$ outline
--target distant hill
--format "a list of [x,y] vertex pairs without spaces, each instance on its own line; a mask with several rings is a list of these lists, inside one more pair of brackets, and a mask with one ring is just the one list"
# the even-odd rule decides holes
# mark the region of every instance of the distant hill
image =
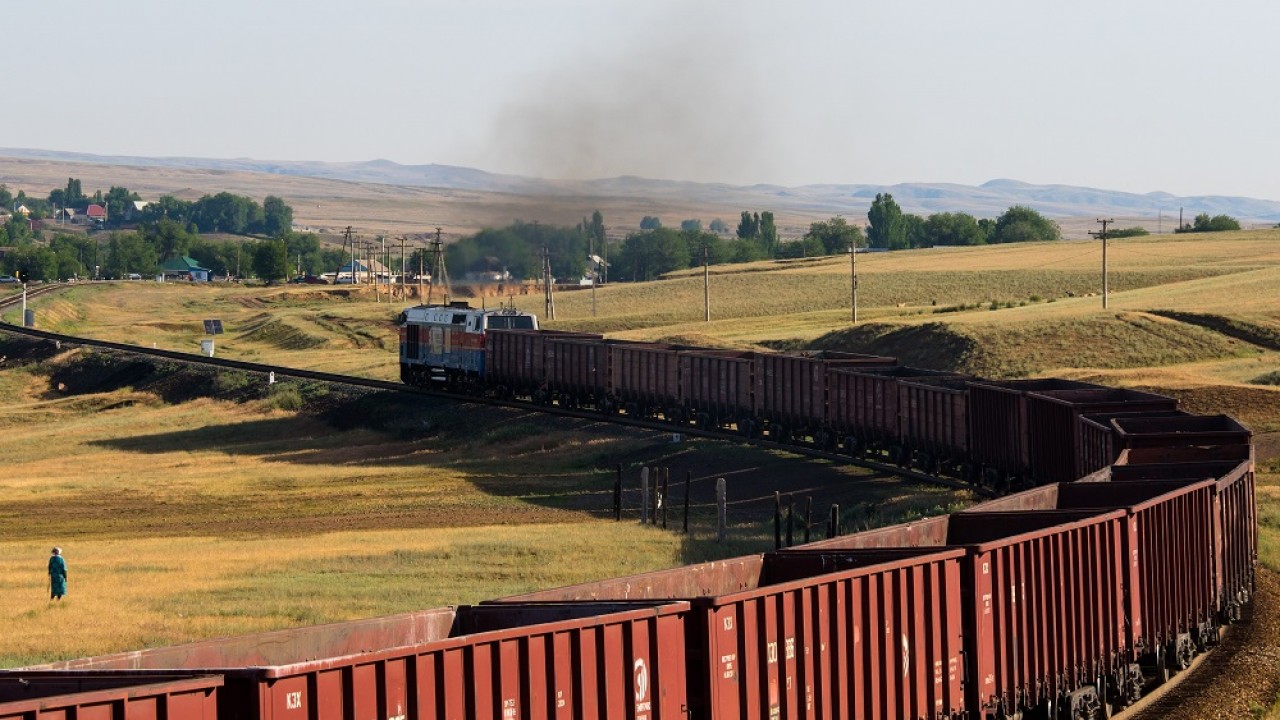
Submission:
[[1160,192],[1143,194],[1064,185],[1036,185],[1009,179],[996,179],[978,186],[941,183],[869,184],[825,184],[790,187],[771,185],[736,186],[727,184],[656,180],[629,176],[590,180],[549,180],[491,173],[476,169],[436,164],[404,165],[383,159],[363,162],[269,161],[246,159],[110,156],[44,150],[0,148],[0,157],[74,163],[261,173],[395,186],[556,197],[646,198],[737,207],[760,207],[797,214],[862,216],[877,192],[890,192],[905,211],[926,215],[937,212],[962,211],[980,217],[996,217],[1012,205],[1025,205],[1056,218],[1089,216],[1154,217],[1159,213],[1172,220],[1182,208],[1188,221],[1198,213],[1226,214],[1247,222],[1280,223],[1280,201],[1228,196],[1177,196]]

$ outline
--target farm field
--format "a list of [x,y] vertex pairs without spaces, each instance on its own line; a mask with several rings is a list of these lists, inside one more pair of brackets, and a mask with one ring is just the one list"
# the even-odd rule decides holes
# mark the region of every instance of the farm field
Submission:
[[[628,436],[600,427],[506,429],[477,443],[453,436],[442,453],[425,452],[423,439],[404,440],[400,426],[339,431],[268,396],[249,401],[208,398],[172,405],[145,388],[81,389],[31,370],[0,370],[0,392],[22,400],[0,439],[0,453],[17,463],[0,486],[27,505],[0,500],[0,523],[14,530],[39,507],[72,508],[86,497],[110,498],[103,506],[39,521],[22,541],[1,542],[6,586],[39,584],[50,542],[84,548],[79,558],[118,585],[78,588],[72,552],[72,596],[65,607],[47,608],[43,599],[0,600],[0,616],[17,623],[24,646],[0,649],[0,666],[6,659],[82,655],[44,631],[93,605],[92,614],[139,621],[126,635],[94,634],[92,652],[476,599],[519,587],[542,587],[712,557],[718,549],[669,533],[603,521],[599,497],[617,455],[633,466],[675,452],[662,438]],[[1235,414],[1257,433],[1262,564],[1280,571],[1280,405],[1280,230],[1117,240],[1109,244],[1111,307],[1100,307],[1100,246],[1083,242],[859,254],[859,325],[850,327],[849,257],[711,268],[711,323],[702,322],[701,269],[645,284],[617,283],[597,290],[594,315],[589,290],[558,293],[551,328],[592,330],[618,337],[761,349],[822,348],[898,356],[907,363],[1002,378],[1056,374],[1176,395],[1193,412]],[[204,318],[220,317],[228,331],[217,339],[219,355],[391,379],[396,376],[394,319],[405,302],[378,302],[363,288],[202,286],[134,282],[86,285],[34,303],[38,327],[196,353]],[[827,498],[840,471],[720,448],[687,446],[685,463],[701,478],[730,466],[750,477],[754,505],[731,550],[758,549],[771,544],[772,486],[762,477],[786,475],[796,484],[780,488]],[[878,523],[967,501],[934,490],[913,503],[904,499],[920,489],[852,472],[864,481],[841,500]],[[531,477],[485,481],[515,442],[526,450],[520,465]],[[32,442],[42,424],[58,427],[59,453]],[[542,315],[542,295],[514,296],[515,305]],[[156,571],[133,583],[125,558]],[[491,551],[519,567],[490,567],[480,557]],[[457,528],[454,516],[474,512],[474,523]],[[296,602],[295,587],[307,587],[311,605]],[[270,445],[262,451],[233,451],[239,443]],[[98,467],[89,486],[77,467]],[[248,610],[250,598],[265,598],[260,610]],[[191,599],[203,587],[214,588],[198,603]]]

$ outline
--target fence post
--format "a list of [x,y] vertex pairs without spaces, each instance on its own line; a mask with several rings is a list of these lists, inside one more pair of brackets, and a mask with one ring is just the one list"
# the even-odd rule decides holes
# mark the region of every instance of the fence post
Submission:
[[648,524],[649,520],[648,516],[649,508],[649,468],[643,467],[641,471],[641,524]]
[[622,489],[622,475],[623,471],[621,463],[617,464],[613,493],[613,497],[615,521],[621,521]]
[[782,545],[781,518],[781,500],[779,491],[775,491],[775,511],[774,515],[775,535],[775,549],[781,549]]
[[722,477],[717,479],[716,489],[717,497],[717,542],[724,542],[726,536],[727,520],[727,486],[726,479]]
[[804,543],[808,544],[811,540],[810,536],[812,524],[812,496],[806,496],[806,502],[804,528]]
[[661,522],[663,530],[667,529],[667,520],[668,512],[667,507],[669,503],[669,468],[664,468],[663,472],[663,476],[661,500]]
[[786,536],[786,546],[791,548],[794,544],[793,539],[794,515],[794,496],[789,494],[788,498]]
[[691,471],[686,471],[685,491],[684,496],[683,521],[683,531],[687,536],[689,529],[689,511],[690,497]]
[[832,538],[839,535],[839,504],[832,504],[830,511],[830,516],[828,524],[828,538]]

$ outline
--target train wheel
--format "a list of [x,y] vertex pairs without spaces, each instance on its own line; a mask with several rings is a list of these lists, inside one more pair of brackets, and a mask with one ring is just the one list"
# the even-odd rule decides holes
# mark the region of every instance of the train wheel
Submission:
[[843,450],[849,455],[853,457],[860,457],[863,453],[865,448],[860,439],[855,436],[850,435],[844,437],[842,444]]
[[1179,671],[1189,668],[1197,653],[1196,646],[1190,634],[1191,633],[1181,633],[1176,638],[1173,655],[1176,669]]
[[895,444],[890,446],[888,454],[890,461],[900,467],[905,468],[910,466],[912,454],[909,449]]
[[1157,686],[1165,684],[1171,679],[1174,674],[1167,652],[1166,646],[1161,645],[1156,648],[1155,657],[1156,682]]

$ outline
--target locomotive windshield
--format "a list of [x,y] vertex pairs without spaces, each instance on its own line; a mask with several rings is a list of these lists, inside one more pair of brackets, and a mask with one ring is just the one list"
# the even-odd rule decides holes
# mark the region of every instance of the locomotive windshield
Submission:
[[487,329],[534,329],[534,320],[533,316],[527,315],[492,315],[487,317]]

